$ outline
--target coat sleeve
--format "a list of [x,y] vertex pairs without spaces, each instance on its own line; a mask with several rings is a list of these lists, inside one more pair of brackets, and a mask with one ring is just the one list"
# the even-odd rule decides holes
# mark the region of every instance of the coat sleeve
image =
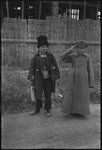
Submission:
[[[57,71],[59,75],[59,79],[60,77],[60,73],[59,68],[55,57],[52,53],[51,61],[53,66],[55,66]],[[55,91],[56,81],[53,81],[52,79],[52,92],[55,93]]]
[[52,53],[52,65],[56,67],[56,68],[60,75],[60,73],[59,68],[55,57]]
[[30,67],[29,66],[29,71],[28,80],[32,81],[34,77],[36,67],[35,69],[35,63],[36,63],[35,59],[35,55],[31,60]]
[[95,87],[94,86],[94,76],[92,62],[90,55],[88,58],[88,71],[89,83],[89,88]]
[[66,63],[71,63],[71,56],[70,58],[71,54],[75,51],[71,49],[72,50],[69,50],[62,54],[60,57],[61,60]]

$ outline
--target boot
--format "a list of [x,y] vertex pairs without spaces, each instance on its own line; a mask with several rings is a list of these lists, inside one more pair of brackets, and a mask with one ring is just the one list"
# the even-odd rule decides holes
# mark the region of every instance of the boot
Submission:
[[46,116],[49,117],[53,116],[52,115],[51,110],[47,110],[46,112]]
[[38,114],[40,112],[40,108],[35,108],[34,112],[31,113],[31,116]]

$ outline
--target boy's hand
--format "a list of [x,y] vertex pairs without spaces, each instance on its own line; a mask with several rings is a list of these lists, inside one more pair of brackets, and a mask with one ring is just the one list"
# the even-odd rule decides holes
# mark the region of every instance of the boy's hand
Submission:
[[32,86],[34,83],[34,76],[32,76],[30,82]]
[[74,51],[73,47],[74,48],[77,46],[75,45],[74,45],[67,49],[68,53],[70,51]]
[[33,74],[31,79],[34,80],[34,76]]

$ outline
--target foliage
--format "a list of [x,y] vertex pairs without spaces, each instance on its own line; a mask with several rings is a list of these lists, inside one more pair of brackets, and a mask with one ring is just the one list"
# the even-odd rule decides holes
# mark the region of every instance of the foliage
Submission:
[[26,109],[28,109],[32,107],[32,103],[30,99],[30,85],[28,80],[27,82],[27,79],[20,73],[21,72],[14,69],[16,68],[11,68],[6,66],[2,68],[2,111],[5,112],[20,112]]
[[[27,72],[18,68],[10,67],[6,66],[2,66],[2,112],[13,113],[19,112],[28,111],[32,110],[34,108],[34,104],[31,100],[30,95],[30,84],[27,78],[28,70]],[[61,77],[60,80],[57,80],[56,85],[56,93],[54,94],[52,94],[52,102],[53,108],[57,108],[62,106],[61,105],[63,100],[60,96],[59,98],[59,94],[63,95],[65,90],[66,84],[67,83],[68,69],[64,68],[60,68]],[[98,77],[96,73],[95,78],[95,89],[90,89],[90,102],[93,103],[100,103],[100,82]]]

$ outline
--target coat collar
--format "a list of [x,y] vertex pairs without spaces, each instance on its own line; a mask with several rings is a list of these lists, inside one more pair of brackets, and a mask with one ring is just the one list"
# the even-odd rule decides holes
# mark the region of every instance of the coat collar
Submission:
[[[46,52],[47,57],[48,56],[52,54],[50,52]],[[39,50],[36,52],[36,55],[40,55]]]
[[83,55],[83,56],[87,56],[87,54],[85,53],[76,53],[76,56]]

